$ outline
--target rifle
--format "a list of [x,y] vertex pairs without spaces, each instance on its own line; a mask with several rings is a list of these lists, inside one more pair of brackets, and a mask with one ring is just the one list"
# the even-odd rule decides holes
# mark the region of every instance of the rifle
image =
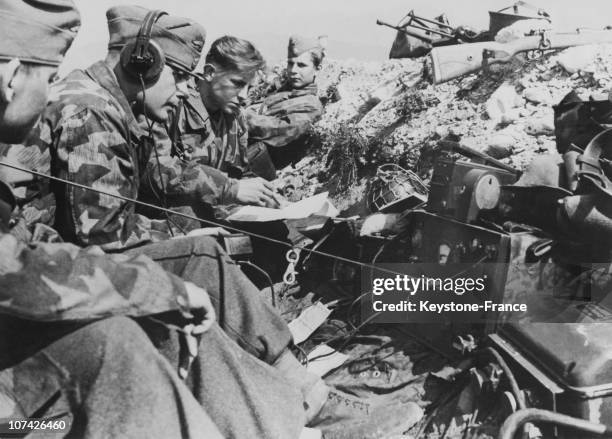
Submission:
[[603,43],[612,43],[612,31],[608,30],[596,31],[588,31],[579,30],[569,33],[552,33],[542,32],[507,43],[485,42],[473,43],[442,47],[434,47],[431,51],[429,57],[431,70],[430,75],[434,84],[442,83],[466,74],[473,73],[492,64],[507,63],[517,54],[523,52],[562,49],[575,46]]

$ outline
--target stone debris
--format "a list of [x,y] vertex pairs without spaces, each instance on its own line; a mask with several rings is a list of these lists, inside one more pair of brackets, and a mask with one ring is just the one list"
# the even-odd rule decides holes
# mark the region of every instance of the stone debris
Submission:
[[[328,189],[336,206],[342,210],[359,201],[378,165],[393,162],[415,171],[427,181],[433,162],[428,162],[439,140],[448,135],[459,136],[463,144],[490,154],[519,169],[524,169],[534,156],[542,154],[557,154],[554,136],[553,106],[574,88],[584,100],[592,95],[607,96],[612,76],[612,45],[594,45],[545,54],[541,59],[530,61],[520,55],[508,64],[498,65],[493,69],[434,86],[420,79],[423,66],[422,60],[390,60],[382,62],[330,61],[325,65],[318,78],[321,96],[326,96],[330,88],[342,99],[328,101],[323,118],[314,126],[323,146],[316,150],[317,160],[308,162],[292,172],[297,176],[295,184],[303,183],[302,193],[309,194]],[[369,151],[355,159],[359,172],[352,187],[348,188],[335,184],[339,176],[325,173],[329,151],[344,140],[339,137],[348,130],[361,133]],[[586,55],[579,62],[571,63],[577,53]]]
[[517,119],[520,115],[517,109],[523,106],[524,103],[522,98],[518,94],[515,89],[515,86],[509,83],[504,83],[493,93],[485,105],[485,111],[489,118],[497,124],[504,122],[510,123]]
[[531,87],[526,89],[523,93],[524,98],[529,102],[534,104],[538,104],[551,105],[551,96],[547,88],[541,87]]
[[595,58],[596,54],[596,47],[592,46],[585,47],[576,47],[567,49],[562,55],[558,57],[557,63],[569,74],[574,74],[587,69],[591,64]]

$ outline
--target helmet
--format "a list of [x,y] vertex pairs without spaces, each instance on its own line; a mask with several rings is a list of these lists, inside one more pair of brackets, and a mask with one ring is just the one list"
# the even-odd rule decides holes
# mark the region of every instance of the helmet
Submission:
[[369,193],[369,207],[372,212],[397,213],[424,203],[427,199],[428,193],[428,189],[421,179],[413,172],[405,169],[398,165],[394,164],[385,164],[378,167],[375,179],[372,183]]

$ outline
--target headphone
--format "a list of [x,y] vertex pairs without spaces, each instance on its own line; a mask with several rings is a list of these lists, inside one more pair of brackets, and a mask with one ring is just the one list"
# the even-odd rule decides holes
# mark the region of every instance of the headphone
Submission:
[[165,56],[163,51],[157,43],[151,40],[151,36],[153,25],[164,15],[168,14],[161,10],[155,10],[147,13],[142,23],[135,41],[124,46],[120,55],[120,62],[123,70],[130,76],[137,80],[141,80],[148,84],[155,83],[159,78],[163,70],[165,63]]

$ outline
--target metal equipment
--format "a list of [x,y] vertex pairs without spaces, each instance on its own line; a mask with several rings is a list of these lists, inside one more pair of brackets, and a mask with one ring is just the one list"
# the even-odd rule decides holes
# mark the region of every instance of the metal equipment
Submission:
[[416,207],[426,201],[428,192],[427,188],[421,179],[414,172],[407,170],[396,164],[385,164],[378,168],[375,180],[372,183],[369,193],[369,207],[372,212],[381,212],[386,213],[401,212],[407,209]]
[[430,191],[427,206],[428,211],[453,218],[466,223],[473,223],[482,211],[491,211],[497,208],[501,193],[501,186],[515,183],[518,177],[517,171],[493,158],[452,141],[441,141],[440,146],[449,152],[458,152],[482,163],[477,163],[445,157],[437,159],[430,185]]

